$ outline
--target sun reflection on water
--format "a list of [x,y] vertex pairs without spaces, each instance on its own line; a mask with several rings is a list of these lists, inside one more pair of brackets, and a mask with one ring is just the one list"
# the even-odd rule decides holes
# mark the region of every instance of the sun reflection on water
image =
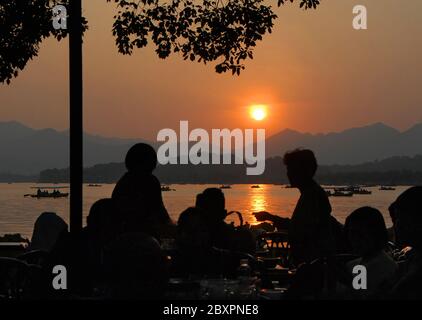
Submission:
[[[265,196],[265,190],[266,186],[264,185],[258,185],[261,187],[257,188],[251,188],[249,194],[249,201],[251,213],[256,212],[262,211],[266,211],[267,209],[267,200]],[[250,217],[252,218],[250,224],[255,225],[261,223],[257,221],[254,216]]]

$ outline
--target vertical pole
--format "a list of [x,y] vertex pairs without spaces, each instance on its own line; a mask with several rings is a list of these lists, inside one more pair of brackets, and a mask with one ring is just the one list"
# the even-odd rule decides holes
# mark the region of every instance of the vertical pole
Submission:
[[83,162],[83,98],[82,94],[83,90],[82,71],[82,21],[81,17],[82,11],[82,7],[81,0],[70,0],[69,21],[69,81],[70,85],[69,89],[70,99],[70,232],[79,232],[82,228],[82,212]]

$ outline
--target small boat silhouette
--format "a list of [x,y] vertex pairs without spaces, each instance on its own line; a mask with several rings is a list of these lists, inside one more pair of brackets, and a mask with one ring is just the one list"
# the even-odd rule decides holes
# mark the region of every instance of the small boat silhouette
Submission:
[[161,191],[177,191],[174,189],[170,188],[170,186],[166,185],[162,185],[161,187]]
[[55,190],[51,192],[45,191],[40,190],[42,189],[38,189],[38,192],[35,194],[25,194],[24,197],[39,198],[37,199],[44,198],[64,198],[69,196],[69,193],[63,193],[57,190]]
[[352,191],[354,194],[361,195],[368,195],[372,194],[372,191],[365,189],[359,188],[361,189],[355,189]]
[[332,193],[330,193],[330,196],[337,197],[352,197],[354,193],[350,191],[346,191],[336,190]]
[[[60,192],[60,189],[66,189],[70,187],[64,186],[53,186],[55,187],[49,186],[34,186],[36,187],[31,187],[31,189],[37,189],[37,192],[34,194],[25,194],[24,197],[39,198],[37,199],[44,198],[64,198],[69,196],[69,193],[64,193]],[[49,190],[54,190],[51,192],[47,191]]]
[[378,189],[382,191],[392,191],[397,190],[393,187],[387,186],[382,186]]

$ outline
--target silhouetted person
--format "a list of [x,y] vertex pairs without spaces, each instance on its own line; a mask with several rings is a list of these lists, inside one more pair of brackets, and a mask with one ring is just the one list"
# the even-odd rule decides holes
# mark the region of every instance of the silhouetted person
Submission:
[[317,258],[332,255],[335,251],[335,242],[332,232],[331,206],[326,193],[322,187],[316,183],[313,179],[317,169],[317,162],[313,152],[310,150],[299,150],[285,153],[284,162],[287,168],[287,175],[292,187],[298,188],[301,194],[291,219],[283,218],[264,212],[253,213],[258,221],[270,220],[276,225],[278,229],[287,229],[289,233],[289,240],[291,251],[291,260],[293,264],[298,265],[303,262],[309,262]]
[[108,297],[115,299],[154,299],[163,298],[167,286],[168,278],[168,261],[161,248],[157,240],[148,235],[140,233],[128,233],[120,236],[109,245],[106,249],[104,255],[106,275],[106,282],[108,289]]
[[31,242],[29,246],[29,250],[37,250],[50,251],[53,247],[59,238],[63,233],[67,233],[68,227],[67,223],[60,217],[56,213],[50,212],[44,212],[39,216],[35,222],[32,237]]
[[217,277],[221,276],[234,277],[240,260],[233,254],[227,250],[219,249],[213,247],[210,228],[203,219],[203,210],[196,207],[191,207],[182,212],[179,217],[177,225],[177,232],[176,239],[177,249],[175,253],[172,257],[172,275],[178,277],[192,277],[199,276]]
[[83,296],[90,296],[94,295],[94,289],[100,287],[104,278],[102,260],[104,247],[116,238],[120,231],[119,221],[115,203],[112,199],[100,199],[91,206],[87,219],[87,226],[77,233],[73,233],[61,238],[53,250],[50,259],[50,265],[64,265],[67,269],[69,291],[71,294]]
[[398,245],[403,248],[407,246],[411,247],[411,250],[408,250],[407,259],[403,264],[400,264],[401,276],[391,293],[391,298],[400,299],[422,299],[422,186],[419,186],[410,188],[403,192],[389,208],[394,227],[395,237]]
[[87,219],[87,224],[81,234],[81,248],[79,249],[80,257],[80,265],[82,269],[83,275],[79,276],[84,280],[85,283],[90,283],[91,287],[100,287],[103,280],[103,267],[102,262],[104,247],[114,240],[121,233],[121,228],[120,219],[118,219],[118,214],[114,199],[100,199],[91,206]]
[[138,143],[131,147],[126,156],[125,163],[127,171],[117,183],[112,194],[112,198],[116,200],[119,210],[131,231],[140,231],[156,235],[171,225],[171,220],[163,202],[160,182],[152,173],[157,164],[157,156],[155,151],[150,145],[143,143]]
[[203,213],[202,209],[195,207],[190,207],[183,211],[180,215],[177,224],[176,242],[178,247],[189,250],[197,250],[195,249],[210,247],[211,245],[211,239],[210,232],[207,226],[204,222],[203,217]]
[[349,273],[351,277],[349,287],[352,283],[353,271],[353,267],[357,265],[362,265],[366,267],[367,273],[367,290],[351,290],[360,297],[375,298],[383,296],[387,290],[391,288],[397,274],[398,268],[397,264],[387,252],[388,234],[384,219],[381,213],[376,209],[369,207],[363,207],[354,211],[346,218],[345,227],[348,233],[349,240],[352,250],[352,252],[360,257],[347,263]]
[[224,221],[227,215],[227,211],[225,208],[225,200],[224,193],[218,188],[208,188],[202,192],[204,193],[198,195],[196,201],[196,206],[202,209],[203,213],[204,221],[209,229],[211,238],[212,245],[218,248],[247,253],[253,253],[255,250],[255,240],[252,234],[249,230],[243,229],[236,230],[232,225],[228,224]]
[[114,200],[112,199],[106,198],[96,201],[91,207],[89,213],[86,219],[87,223],[86,227],[84,229],[92,238],[99,246],[103,246],[107,244],[117,236],[121,231],[122,226],[119,223],[118,215],[119,213]]

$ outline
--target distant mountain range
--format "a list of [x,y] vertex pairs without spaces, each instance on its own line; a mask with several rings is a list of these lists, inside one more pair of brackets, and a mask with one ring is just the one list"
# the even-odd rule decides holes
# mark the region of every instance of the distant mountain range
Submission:
[[[310,134],[287,129],[267,138],[266,143],[266,157],[282,156],[286,151],[301,147],[311,148],[316,154],[320,164],[329,165],[352,165],[384,159],[396,156],[413,156],[422,153],[422,123],[414,126],[408,130],[401,132],[382,123],[378,123],[370,125],[326,134]],[[51,129],[33,129],[17,122],[0,122],[0,173],[8,175],[37,175],[42,170],[54,168],[68,168],[69,146],[68,132]],[[99,164],[114,162],[122,162],[129,147],[136,142],[147,141],[143,139],[128,139],[110,138],[84,133],[84,166],[89,167]],[[153,145],[157,148],[158,144],[154,141]]]
[[[38,175],[41,170],[52,168],[66,168],[69,164],[69,135],[68,131],[59,131],[52,129],[33,129],[17,122],[0,122],[0,173],[5,174]],[[108,138],[84,133],[84,166],[91,166],[100,163],[122,161],[129,147],[136,142],[144,140],[140,139],[124,139]]]
[[[319,167],[316,178],[321,184],[334,185],[365,184],[370,185],[422,185],[422,155],[412,157],[394,157],[379,161],[369,162],[357,165],[323,165]],[[266,160],[266,169],[263,175],[255,176],[245,176],[245,166],[233,164],[229,165],[172,165],[158,166],[154,173],[162,183],[210,183],[223,184],[246,183],[260,183],[283,184],[288,183],[286,171],[282,158],[278,156]],[[111,163],[92,166],[84,169],[84,181],[88,183],[115,183],[123,174],[126,170],[124,163]],[[38,181],[44,183],[63,183],[69,181],[69,169],[49,169],[41,172]]]
[[268,138],[266,142],[266,156],[269,157],[281,155],[286,151],[299,147],[304,147],[312,149],[315,153],[319,163],[326,165],[336,164],[341,165],[349,165],[358,164],[370,161],[380,160],[396,156],[413,156],[418,154],[422,154],[422,122],[403,132],[401,132],[382,123],[376,123],[367,126],[349,129],[345,131],[325,134],[316,134],[302,133],[288,129],[282,131]]

